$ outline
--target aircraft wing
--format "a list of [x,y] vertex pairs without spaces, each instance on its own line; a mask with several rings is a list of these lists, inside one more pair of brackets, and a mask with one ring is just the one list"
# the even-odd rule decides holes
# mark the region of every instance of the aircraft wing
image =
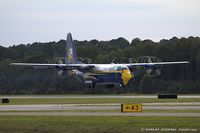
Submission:
[[48,64],[32,63],[12,63],[9,65],[16,66],[20,66],[24,67],[37,68],[46,69],[61,68],[69,70],[71,69],[88,68],[92,68],[95,66],[92,64]]
[[189,61],[180,61],[176,62],[159,62],[145,63],[135,63],[123,64],[129,67],[140,66],[150,66],[163,65],[167,65],[180,64],[189,64]]
[[[95,66],[102,65],[102,64],[47,64],[31,63],[12,63],[9,65],[19,66],[35,68],[42,68],[47,69],[60,68],[68,70],[73,69],[79,69],[94,68]],[[143,67],[147,66],[147,67],[149,66],[164,65],[181,64],[187,64],[190,62],[186,61],[181,61],[177,62],[163,62],[141,63],[137,63],[121,64],[103,64],[105,65],[117,65],[115,66],[125,65],[130,68],[136,66],[145,66]]]

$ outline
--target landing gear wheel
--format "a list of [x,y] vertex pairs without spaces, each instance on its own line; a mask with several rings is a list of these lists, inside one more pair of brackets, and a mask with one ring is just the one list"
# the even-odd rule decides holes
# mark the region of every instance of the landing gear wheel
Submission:
[[122,84],[120,84],[120,88],[121,87],[125,88],[126,86]]

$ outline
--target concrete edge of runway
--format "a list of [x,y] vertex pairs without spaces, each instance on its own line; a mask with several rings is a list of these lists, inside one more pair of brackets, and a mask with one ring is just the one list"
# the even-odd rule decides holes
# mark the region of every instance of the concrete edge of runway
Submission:
[[0,112],[0,116],[146,116],[157,117],[162,116],[179,117],[200,117],[200,113],[128,113],[112,112],[92,112],[94,113],[86,112],[5,112]]

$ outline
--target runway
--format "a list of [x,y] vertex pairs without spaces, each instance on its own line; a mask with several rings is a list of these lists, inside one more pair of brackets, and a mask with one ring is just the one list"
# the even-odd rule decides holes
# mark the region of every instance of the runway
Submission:
[[[77,103],[73,104],[69,103],[61,104],[45,104],[14,105],[0,104],[0,115],[37,115],[42,116],[46,115],[51,116],[182,116],[180,117],[191,116],[200,117],[200,104],[199,100],[195,100],[199,98],[200,98],[200,95],[182,95],[177,97],[180,99],[183,98],[189,99],[196,98],[191,102],[187,102],[191,100],[189,100],[178,102],[173,102],[165,98],[166,102],[158,102],[142,103],[142,108],[144,112],[136,113],[121,113],[121,103],[92,103],[88,104],[84,103],[81,104]],[[157,99],[157,95],[132,95],[134,96],[126,95],[60,95],[44,95],[40,96],[0,96],[1,98],[5,98],[5,97],[10,99],[25,98],[45,98],[54,99],[59,98],[68,99],[84,99],[89,98],[93,99],[98,98],[96,99],[115,98],[125,98],[129,99],[150,98]],[[173,112],[167,112],[173,110],[175,111]],[[151,112],[152,109],[155,112]]]
[[[110,104],[112,105],[107,104],[103,105],[105,104],[45,104],[41,105],[1,105],[0,107],[0,111],[24,111],[22,110],[28,111],[32,110],[34,111],[39,110],[37,111],[46,110],[52,110],[56,111],[65,110],[72,110],[70,111],[77,110],[108,110],[106,111],[113,110],[119,110],[119,112],[121,108],[120,104],[114,104],[116,105]],[[143,110],[167,110],[171,109],[178,110],[188,110],[186,109],[195,110],[200,110],[200,106],[198,105],[193,105],[181,106],[177,105],[169,106],[161,105],[153,106],[146,104],[148,105],[143,105]]]
[[[121,113],[121,111],[120,104],[110,104],[112,105],[106,104],[56,104],[44,104],[42,105],[1,105],[0,108],[0,115],[39,115],[44,116],[42,115],[55,116],[196,116],[200,117],[200,113],[149,113],[145,112],[137,113]],[[194,105],[194,103],[190,103],[192,104],[186,106],[174,105],[171,102],[172,106],[168,105],[167,106],[163,105],[149,105],[146,103],[147,105],[143,105],[143,110],[200,110],[200,106],[198,105]],[[23,111],[21,112],[15,112],[17,111]],[[86,111],[91,111],[89,112],[84,112]]]
[[[13,96],[7,95],[2,95],[4,96],[0,96],[0,98],[76,98],[74,99],[78,98],[82,99],[87,98],[92,98],[90,99],[97,98],[128,98],[126,99],[135,98],[156,98],[159,96],[155,95],[26,95],[28,96],[20,95],[22,96],[18,95]],[[178,95],[178,98],[200,98],[200,95]]]

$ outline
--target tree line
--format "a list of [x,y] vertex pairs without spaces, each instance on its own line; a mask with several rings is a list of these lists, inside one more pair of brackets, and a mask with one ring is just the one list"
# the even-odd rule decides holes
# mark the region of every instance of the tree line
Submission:
[[133,39],[130,43],[124,38],[120,37],[120,38],[107,41],[89,40],[91,41],[81,41],[75,40],[74,43],[80,60],[87,63],[110,63],[112,62],[129,63],[131,58],[133,62],[141,56],[150,56],[157,57],[163,61],[183,61],[187,60],[191,64],[183,65],[172,65],[162,66],[161,73],[159,76],[149,76],[145,74],[145,69],[141,69],[136,75],[134,79],[132,79],[126,88],[115,87],[111,89],[107,88],[104,86],[98,86],[95,88],[89,88],[85,85],[78,82],[75,78],[71,78],[66,76],[60,76],[55,72],[57,71],[40,69],[35,70],[33,69],[26,69],[18,67],[8,66],[12,62],[51,63],[52,60],[57,57],[63,57],[65,54],[65,49],[66,41],[62,40],[55,42],[42,43],[36,42],[32,44],[23,44],[11,46],[7,48],[0,46],[0,94],[58,94],[77,93],[92,94],[115,93],[185,93],[183,94],[192,93],[200,93],[200,38],[196,37],[180,38],[174,37],[168,40],[164,39],[157,42],[150,40],[142,40],[138,38]]

